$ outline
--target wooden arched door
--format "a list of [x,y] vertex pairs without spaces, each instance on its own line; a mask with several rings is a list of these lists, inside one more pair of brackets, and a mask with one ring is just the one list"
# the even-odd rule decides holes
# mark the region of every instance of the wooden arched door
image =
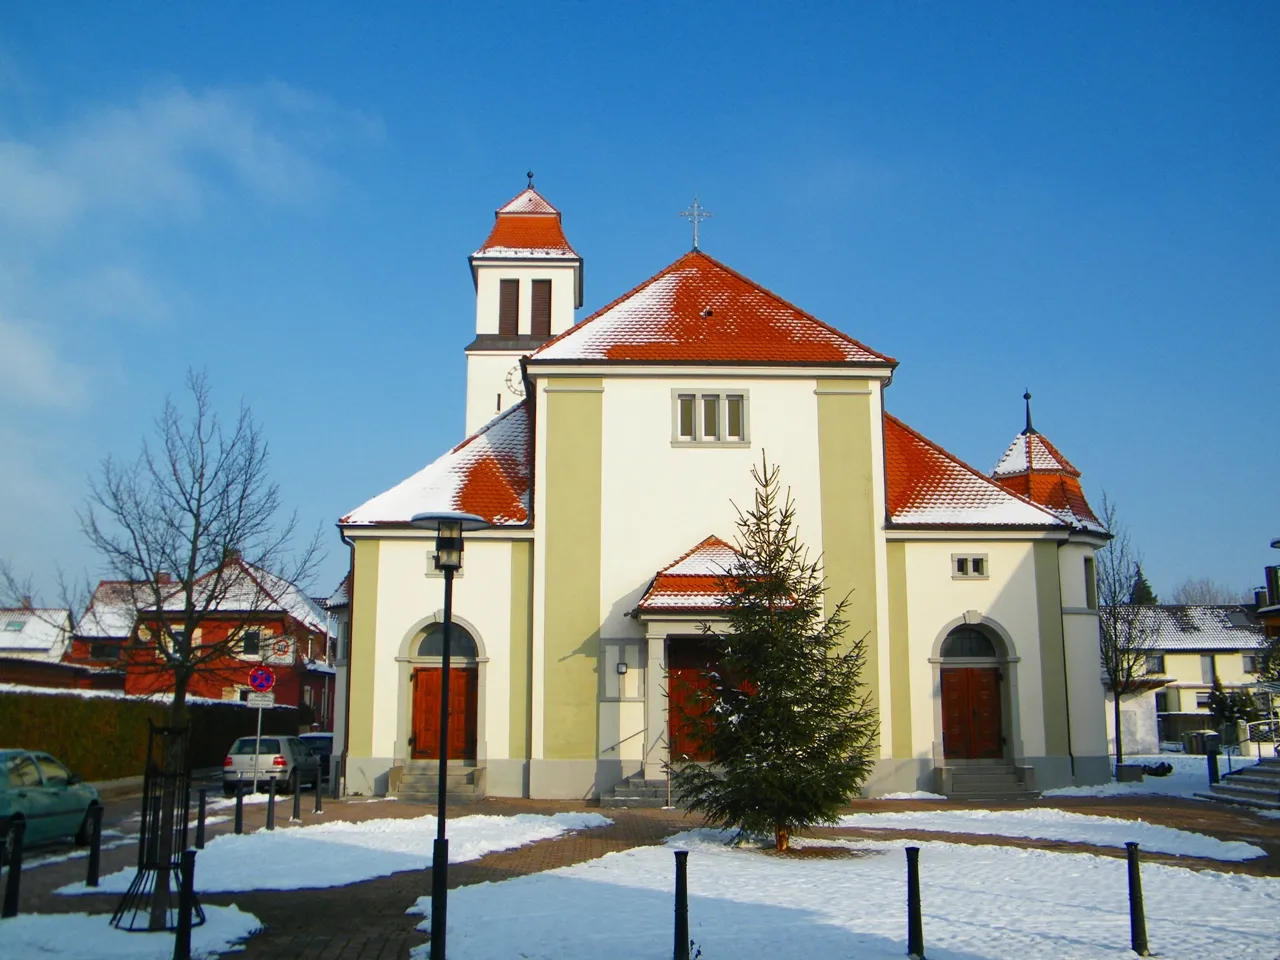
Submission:
[[997,661],[997,650],[987,634],[970,627],[959,627],[948,635],[941,648],[941,696],[944,757],[951,759],[1000,759],[1004,757],[1004,748],[1001,686],[1003,674]]
[[[472,760],[477,758],[478,694],[477,643],[465,628],[454,622],[450,632],[449,708],[447,760]],[[430,624],[415,645],[416,662],[411,673],[412,705],[411,757],[415,759],[438,759],[440,743],[440,704],[443,672],[442,667],[443,641],[442,624]]]

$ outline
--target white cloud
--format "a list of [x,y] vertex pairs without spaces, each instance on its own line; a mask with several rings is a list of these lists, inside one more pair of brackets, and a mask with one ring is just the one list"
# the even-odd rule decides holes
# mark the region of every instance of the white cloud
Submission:
[[49,408],[72,409],[82,406],[87,394],[86,372],[59,358],[52,345],[29,328],[0,317],[0,395],[18,404]]

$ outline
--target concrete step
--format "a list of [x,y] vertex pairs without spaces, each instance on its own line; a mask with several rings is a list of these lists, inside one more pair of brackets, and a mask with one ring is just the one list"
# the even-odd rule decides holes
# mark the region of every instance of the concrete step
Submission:
[[607,796],[601,797],[600,804],[602,808],[662,808],[666,806],[666,799],[665,794],[661,797],[646,797]]
[[1198,799],[1207,800],[1255,809],[1274,810],[1280,810],[1280,799],[1274,798],[1269,800],[1244,796],[1231,795],[1218,792],[1207,793],[1199,792],[1193,795]]
[[1255,785],[1280,790],[1280,776],[1270,777],[1251,774],[1231,774],[1222,776],[1221,782],[1226,783]]
[[1273,785],[1261,785],[1223,781],[1210,787],[1210,793],[1234,796],[1253,797],[1270,800],[1280,800],[1280,791]]

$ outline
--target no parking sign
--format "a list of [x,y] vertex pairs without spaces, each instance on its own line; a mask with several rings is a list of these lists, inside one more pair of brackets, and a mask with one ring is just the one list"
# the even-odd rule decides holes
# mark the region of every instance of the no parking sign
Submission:
[[264,693],[272,689],[275,682],[274,670],[265,666],[257,666],[250,671],[248,681],[251,688],[257,692]]

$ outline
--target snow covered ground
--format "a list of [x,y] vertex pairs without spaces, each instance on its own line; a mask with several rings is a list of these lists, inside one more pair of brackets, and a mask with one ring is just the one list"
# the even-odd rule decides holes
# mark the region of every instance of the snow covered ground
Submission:
[[1049,808],[1030,808],[1003,811],[954,809],[853,814],[841,817],[838,826],[866,829],[910,830],[1051,840],[1123,848],[1128,841],[1138,842],[1143,850],[1176,855],[1228,861],[1241,861],[1267,855],[1265,849],[1240,841],[1225,841],[1202,834],[1136,820],[1090,815]]
[[[1096,786],[1059,788],[1043,791],[1043,797],[1112,797],[1158,795],[1192,798],[1196,792],[1207,792],[1209,788],[1207,761],[1206,756],[1170,753],[1126,758],[1126,762],[1145,764],[1168,762],[1174,767],[1173,772],[1167,777],[1146,776],[1142,782],[1126,783],[1112,782]],[[1231,761],[1234,769],[1257,762],[1254,758],[1233,757]],[[1228,770],[1227,757],[1221,756],[1218,761],[1220,770],[1224,775]]]
[[[694,831],[671,839],[666,847],[641,847],[554,871],[450,891],[449,946],[451,960],[608,956],[612,960],[638,960],[671,955],[675,848],[689,849],[690,934],[706,960],[760,960],[797,956],[898,960],[906,953],[905,841],[800,841],[798,847],[845,847],[856,855],[834,859],[782,857],[756,849],[726,847],[714,831]],[[1073,960],[1130,957],[1126,869],[1123,859],[1003,847],[920,843],[925,945],[930,960]],[[1280,933],[1280,880],[1146,864],[1142,873],[1151,950],[1167,960],[1200,960],[1208,956],[1247,960],[1275,960]],[[410,912],[427,913],[430,898],[423,898]],[[425,945],[414,956],[427,957]]]
[[[379,819],[360,822],[335,822],[240,835],[226,834],[213,838],[197,856],[195,875],[197,892],[233,892],[253,890],[283,890],[340,886],[408,870],[421,870],[431,865],[436,823],[434,815],[408,819]],[[553,815],[469,816],[449,820],[450,862],[474,861],[485,854],[555,837],[570,831],[610,825],[610,819],[595,813],[558,813]],[[136,872],[131,868],[103,877],[99,888],[88,888],[81,882],[59,888],[59,894],[123,893]]]
[[[174,954],[174,935],[170,933],[140,933],[119,931],[109,925],[110,914],[24,914],[14,918],[0,920],[0,954],[7,958],[40,958],[44,960],[169,960]],[[222,907],[205,905],[206,923],[192,930],[191,942],[193,958],[214,957],[221,953],[236,949],[235,944],[259,930],[262,926],[255,916],[241,911],[236,906]]]

